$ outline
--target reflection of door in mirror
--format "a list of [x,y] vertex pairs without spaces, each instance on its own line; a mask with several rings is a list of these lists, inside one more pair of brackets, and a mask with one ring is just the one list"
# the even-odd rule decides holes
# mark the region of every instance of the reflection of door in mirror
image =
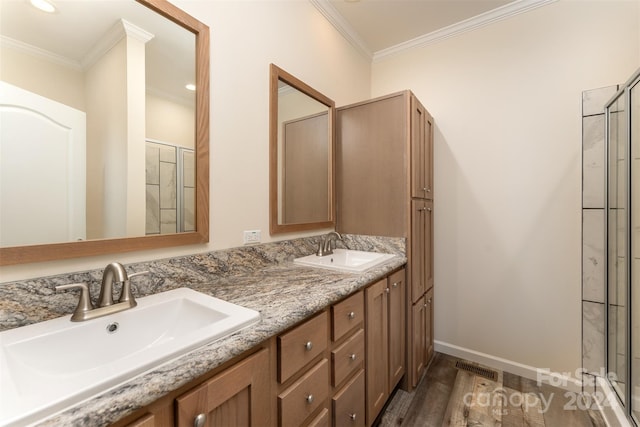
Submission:
[[7,83],[0,81],[0,191],[0,246],[12,246],[30,244],[82,240],[86,238],[85,202],[86,148],[85,113]]
[[329,160],[328,139],[327,131],[328,127],[328,111],[283,123],[283,168],[282,211],[283,215],[282,222],[288,224],[326,221],[329,216],[329,200],[327,176],[327,165]]
[[194,150],[170,144],[153,141],[146,142],[146,235],[177,233],[178,232],[195,231],[195,163]]

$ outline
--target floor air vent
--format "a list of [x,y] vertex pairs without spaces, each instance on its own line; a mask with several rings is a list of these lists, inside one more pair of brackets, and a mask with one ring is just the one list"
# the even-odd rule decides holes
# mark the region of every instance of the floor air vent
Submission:
[[498,381],[498,374],[496,371],[471,364],[467,362],[461,361],[456,361],[456,369],[464,370],[476,375],[489,379],[493,381]]

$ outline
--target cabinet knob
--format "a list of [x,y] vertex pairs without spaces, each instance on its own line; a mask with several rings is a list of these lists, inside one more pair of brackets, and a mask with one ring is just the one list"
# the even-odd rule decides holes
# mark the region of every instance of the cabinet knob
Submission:
[[431,304],[432,300],[430,297],[427,301],[428,304]]
[[426,187],[425,186],[422,190],[422,191],[429,192],[430,190]]
[[310,351],[313,347],[313,345],[311,341],[307,341],[309,342],[306,342],[304,346],[307,351]]
[[389,288],[385,288],[385,292],[388,293],[390,292],[390,289]]
[[309,394],[305,399],[308,404],[309,404],[313,403],[314,399],[314,396],[311,394]]
[[433,210],[430,208],[426,208],[427,211],[430,212]]
[[351,413],[353,414],[349,414],[349,418],[353,421],[357,420],[356,419],[356,413]]
[[352,353],[349,357],[349,358],[351,361],[355,361],[357,356],[356,356],[355,352],[353,355]]
[[398,284],[397,282],[394,282],[392,285],[393,288],[397,288]]
[[204,427],[207,419],[206,414],[202,413],[201,413],[194,418],[194,421],[193,426],[196,427]]
[[352,311],[348,313],[348,318],[350,319],[354,319],[356,316],[355,312]]
[[428,188],[425,190],[429,193],[432,191],[430,190],[432,189]]

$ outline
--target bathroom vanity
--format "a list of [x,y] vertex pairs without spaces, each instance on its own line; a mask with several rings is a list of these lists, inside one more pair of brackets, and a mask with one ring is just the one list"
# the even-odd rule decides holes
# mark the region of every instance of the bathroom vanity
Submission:
[[[359,424],[375,419],[376,413],[366,410],[363,388],[371,386],[363,369],[366,364],[376,363],[382,373],[389,369],[388,379],[403,369],[390,364],[391,360],[403,360],[393,356],[379,359],[381,351],[369,352],[364,346],[368,335],[394,349],[394,319],[399,319],[393,291],[403,288],[405,239],[344,235],[340,244],[358,250],[391,253],[397,255],[385,263],[361,273],[351,273],[301,266],[290,261],[314,252],[320,238],[313,237],[219,251],[167,260],[159,260],[125,266],[129,272],[150,270],[134,283],[134,295],[140,297],[180,287],[186,287],[260,312],[260,322],[133,377],[106,391],[55,414],[44,416],[35,425],[70,425],[78,423],[95,426],[122,425],[173,425],[174,420],[188,419],[187,425],[193,425],[195,417],[219,407],[223,414],[259,416],[257,425],[288,425],[325,420],[330,424],[338,417],[355,417]],[[0,288],[0,327],[7,329],[71,314],[77,302],[75,293],[52,293],[54,285],[72,281],[89,281],[94,292],[102,271],[92,271],[29,281],[3,284]],[[392,382],[385,379],[386,394],[393,389]],[[384,324],[374,324],[386,315]],[[372,309],[383,310],[370,315]]]
[[206,425],[207,419],[215,425],[344,426],[370,426],[380,413],[391,393],[405,373],[404,308],[405,270],[391,267],[394,271],[313,315],[188,384],[118,422],[117,426],[170,426],[174,419],[178,426]]

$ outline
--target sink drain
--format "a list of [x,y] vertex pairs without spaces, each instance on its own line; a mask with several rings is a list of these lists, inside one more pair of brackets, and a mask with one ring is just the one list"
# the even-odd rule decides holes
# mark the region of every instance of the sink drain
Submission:
[[111,334],[116,333],[119,328],[119,324],[116,322],[115,322],[108,324],[106,327],[107,333]]

